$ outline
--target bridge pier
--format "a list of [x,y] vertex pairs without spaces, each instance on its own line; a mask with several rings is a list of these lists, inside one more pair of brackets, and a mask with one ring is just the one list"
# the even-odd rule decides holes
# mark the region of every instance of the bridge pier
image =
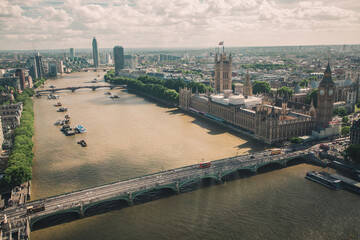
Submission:
[[218,172],[218,182],[221,183],[222,183],[222,172],[221,168]]
[[129,206],[133,206],[133,204],[132,193],[130,192],[128,192],[129,204]]
[[80,218],[84,218],[84,209],[83,204],[80,204],[79,209],[80,214]]
[[175,189],[177,194],[180,194],[179,181],[176,181],[175,184]]

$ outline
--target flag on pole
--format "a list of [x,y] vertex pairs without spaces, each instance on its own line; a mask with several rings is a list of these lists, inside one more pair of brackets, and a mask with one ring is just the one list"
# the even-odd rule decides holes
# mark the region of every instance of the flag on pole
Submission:
[[225,43],[223,41],[218,44],[219,45],[223,45]]

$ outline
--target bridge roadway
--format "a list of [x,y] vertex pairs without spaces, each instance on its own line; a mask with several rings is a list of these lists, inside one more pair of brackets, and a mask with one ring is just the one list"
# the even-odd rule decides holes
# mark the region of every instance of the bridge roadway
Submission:
[[125,86],[123,85],[88,85],[84,86],[76,86],[60,88],[51,88],[39,90],[36,90],[36,93],[40,94],[41,93],[45,93],[49,92],[50,93],[54,93],[58,91],[60,91],[69,90],[73,92],[79,89],[83,89],[88,88],[94,90],[98,89],[99,88],[110,88],[108,89],[122,88]]
[[[131,205],[136,197],[152,190],[167,188],[179,192],[181,187],[204,178],[212,178],[221,181],[224,176],[239,170],[248,170],[256,173],[258,168],[267,164],[276,163],[286,167],[286,162],[292,159],[300,157],[306,158],[312,154],[305,150],[290,152],[286,152],[283,150],[282,154],[275,155],[271,155],[269,151],[228,158],[212,161],[211,167],[201,169],[198,164],[183,167],[138,177],[131,179],[119,181],[95,187],[59,195],[29,202],[22,206],[15,206],[7,208],[3,212],[9,221],[13,226],[26,225],[26,219],[30,221],[30,228],[35,222],[48,216],[69,212],[79,213],[79,217],[83,217],[86,210],[91,207],[103,202],[114,200],[125,200]],[[44,204],[46,210],[28,215],[25,209],[29,206],[34,206],[40,204]],[[5,217],[1,215],[1,220]]]

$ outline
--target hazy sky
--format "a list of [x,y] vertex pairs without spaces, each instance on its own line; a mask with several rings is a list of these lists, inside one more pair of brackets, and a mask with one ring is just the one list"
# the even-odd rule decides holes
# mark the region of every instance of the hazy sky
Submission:
[[278,0],[273,1],[265,0],[64,0],[53,1],[49,0],[0,0],[0,50],[13,49],[33,49],[34,43],[38,49],[91,48],[91,42],[94,35],[98,40],[98,47],[103,48],[110,48],[116,45],[121,45],[126,48],[137,47],[215,47],[220,41],[225,40],[225,46],[267,46],[290,45],[335,44],[360,44],[360,0],[322,0],[318,1]]

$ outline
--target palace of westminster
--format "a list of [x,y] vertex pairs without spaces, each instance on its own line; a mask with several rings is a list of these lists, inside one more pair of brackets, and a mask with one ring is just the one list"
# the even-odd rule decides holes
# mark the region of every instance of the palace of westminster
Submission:
[[[315,139],[329,137],[340,134],[340,124],[336,122],[332,122],[333,115],[334,103],[345,98],[358,96],[357,89],[352,86],[348,86],[348,88],[336,88],[336,85],[332,79],[332,75],[329,62],[326,68],[323,78],[320,83],[315,86],[318,88],[318,103],[316,109],[312,102],[310,106],[301,102],[299,98],[305,99],[306,94],[295,94],[298,92],[295,88],[295,93],[291,100],[284,100],[269,94],[253,96],[252,86],[248,73],[245,81],[240,90],[232,91],[232,58],[231,54],[227,57],[225,52],[216,54],[215,59],[214,93],[209,93],[208,91],[204,94],[192,93],[192,89],[186,88],[179,89],[179,102],[180,108],[196,112],[214,119],[218,119],[231,125],[240,130],[246,131],[256,138],[267,143],[275,143],[285,141],[295,137],[302,137],[309,139]],[[346,94],[342,93],[347,90]]]

